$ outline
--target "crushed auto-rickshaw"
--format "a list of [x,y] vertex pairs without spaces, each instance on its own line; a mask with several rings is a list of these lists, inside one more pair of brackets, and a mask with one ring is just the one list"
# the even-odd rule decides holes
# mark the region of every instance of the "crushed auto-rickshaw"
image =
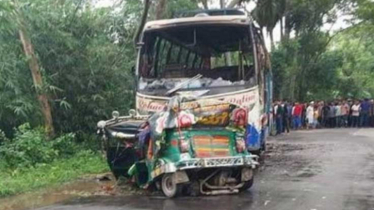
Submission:
[[173,197],[181,193],[194,193],[208,195],[236,193],[251,187],[254,179],[253,171],[258,164],[257,156],[265,147],[268,106],[271,99],[271,74],[269,60],[261,34],[246,13],[239,10],[206,10],[181,13],[177,18],[147,22],[145,26],[139,46],[138,59],[135,73],[136,83],[136,109],[130,111],[129,116],[119,116],[119,112],[113,112],[113,119],[98,122],[98,130],[105,146],[109,166],[116,177],[125,176],[131,179],[139,186],[145,188],[152,186],[161,190],[168,197]]

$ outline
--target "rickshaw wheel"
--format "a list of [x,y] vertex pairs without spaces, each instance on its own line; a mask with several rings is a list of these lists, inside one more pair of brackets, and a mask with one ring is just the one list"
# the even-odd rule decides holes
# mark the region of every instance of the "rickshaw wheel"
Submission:
[[253,184],[254,180],[253,178],[245,182],[243,186],[238,190],[242,191],[240,192],[245,191],[251,188]]
[[162,178],[161,185],[162,192],[163,192],[165,196],[170,198],[175,197],[181,192],[182,188],[182,186],[175,183],[174,177],[173,174],[164,174]]

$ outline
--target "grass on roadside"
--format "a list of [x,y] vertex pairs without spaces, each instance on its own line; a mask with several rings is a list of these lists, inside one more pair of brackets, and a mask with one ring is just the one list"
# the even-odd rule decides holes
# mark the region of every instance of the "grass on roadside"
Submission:
[[0,197],[16,194],[47,186],[52,186],[76,179],[86,174],[101,173],[109,170],[105,160],[100,155],[89,150],[85,150],[78,153],[70,158],[65,158],[57,159],[51,163],[45,164],[39,164],[33,167],[24,169],[20,168],[13,170],[5,170],[0,168]]

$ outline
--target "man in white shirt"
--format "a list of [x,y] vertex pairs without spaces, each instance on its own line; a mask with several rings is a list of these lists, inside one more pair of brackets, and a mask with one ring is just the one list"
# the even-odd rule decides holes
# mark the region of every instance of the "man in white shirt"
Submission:
[[307,108],[306,113],[306,117],[308,121],[308,128],[314,128],[315,123],[314,120],[315,122],[314,115],[314,102],[312,101]]
[[359,101],[356,100],[354,104],[351,109],[352,111],[352,127],[359,127],[359,123],[360,109],[360,105]]

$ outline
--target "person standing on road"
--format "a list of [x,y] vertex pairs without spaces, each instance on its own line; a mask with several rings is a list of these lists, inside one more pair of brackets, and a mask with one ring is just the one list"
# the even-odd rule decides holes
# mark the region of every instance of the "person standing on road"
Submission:
[[348,123],[348,127],[352,127],[352,119],[353,121],[352,116],[352,107],[354,104],[352,100],[350,99],[348,100],[349,110]]
[[278,101],[274,101],[276,102],[273,102],[273,119],[275,131],[275,134],[273,135],[277,135],[278,131],[278,127],[277,114]]
[[323,126],[322,120],[323,116],[323,110],[324,102],[322,101],[321,100],[318,104],[317,108],[318,112],[318,116],[317,120],[318,122],[318,126],[321,127]]
[[300,129],[301,125],[302,106],[297,102],[296,102],[292,110],[293,121],[293,125],[295,130]]
[[292,113],[293,107],[293,103],[288,103],[287,108],[288,117],[289,127],[291,129],[293,128],[293,124],[292,115],[293,117]]
[[335,126],[335,107],[333,103],[334,102],[331,102],[329,108],[329,126],[330,128],[334,128]]
[[346,103],[348,102],[344,100],[341,107],[342,120],[342,124],[344,127],[348,127],[348,119],[350,111],[350,107],[348,103]]
[[268,117],[269,121],[268,119],[268,126],[269,128],[268,133],[270,136],[273,135],[273,128],[274,122],[273,124],[274,120],[274,102],[273,102],[270,107]]
[[278,101],[275,110],[276,116],[276,120],[277,134],[281,134],[283,130],[283,116],[284,108],[282,106],[281,101]]
[[351,109],[352,109],[352,127],[359,127],[359,123],[360,109],[360,105],[359,101],[355,101],[355,102]]
[[314,103],[313,101],[311,102],[310,103],[306,110],[307,128],[310,129],[308,128],[313,128],[314,126]]
[[283,132],[289,133],[290,131],[290,124],[289,117],[291,114],[291,113],[288,107],[289,105],[287,101],[285,101],[283,105]]
[[360,119],[360,123],[361,127],[368,127],[368,121],[370,108],[370,104],[368,99],[367,98],[365,99],[361,102]]
[[307,106],[308,108],[308,103],[303,103],[302,106],[302,115],[301,119],[302,123],[302,128],[306,128],[308,124],[307,121],[306,112]]
[[324,128],[329,127],[329,112],[330,108],[327,102],[324,102],[324,104],[322,110],[322,126],[326,127]]
[[335,124],[337,128],[338,126],[338,128],[341,127],[341,114],[342,116],[341,109],[341,103],[339,102],[338,101],[335,105],[335,122],[336,120]]
[[318,102],[315,106],[314,104],[314,117],[313,124],[313,128],[318,128],[320,123],[319,122],[319,107]]

